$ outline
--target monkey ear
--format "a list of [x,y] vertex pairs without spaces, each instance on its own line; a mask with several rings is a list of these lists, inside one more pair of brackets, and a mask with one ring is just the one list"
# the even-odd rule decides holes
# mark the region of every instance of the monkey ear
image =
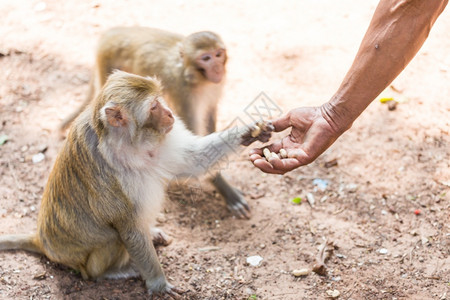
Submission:
[[124,109],[118,106],[113,106],[111,107],[107,107],[104,109],[105,117],[106,115],[106,120],[108,124],[114,127],[122,127],[128,124],[128,119],[127,117]]

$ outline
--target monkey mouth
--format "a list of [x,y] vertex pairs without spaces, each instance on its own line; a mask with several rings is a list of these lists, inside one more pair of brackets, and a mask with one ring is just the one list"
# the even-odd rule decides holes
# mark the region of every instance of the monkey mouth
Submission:
[[215,75],[211,77],[210,81],[214,83],[220,83],[222,79],[222,74],[218,74],[220,73],[216,74],[213,74]]

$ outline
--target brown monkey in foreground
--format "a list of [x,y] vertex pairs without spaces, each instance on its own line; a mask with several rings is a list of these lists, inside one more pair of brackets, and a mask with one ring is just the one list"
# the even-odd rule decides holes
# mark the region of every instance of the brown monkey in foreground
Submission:
[[[165,105],[160,85],[157,80],[117,71],[111,75],[100,93],[75,121],[57,158],[45,189],[39,213],[37,230],[35,234],[10,235],[0,236],[0,250],[21,249],[44,254],[51,260],[68,266],[79,271],[84,279],[109,278],[140,275],[145,282],[149,293],[167,293],[175,297],[181,292],[168,282],[159,263],[151,237],[164,240],[164,236],[151,228],[164,198],[165,183],[177,175],[198,175],[229,153],[236,150],[241,145],[247,145],[256,140],[267,142],[274,127],[269,123],[261,123],[252,131],[251,127],[236,128],[202,137],[192,135]],[[206,155],[211,147],[220,152],[214,157]],[[255,131],[261,133],[255,137]]]
[[[185,123],[188,129],[198,135],[205,135],[216,131],[216,117],[218,104],[224,83],[225,69],[227,58],[225,45],[219,36],[212,32],[206,31],[194,33],[186,37],[169,32],[151,28],[139,27],[119,27],[108,30],[101,36],[96,55],[96,64],[87,100],[88,103],[105,83],[107,76],[117,69],[144,76],[157,76],[162,82],[164,89],[164,95],[170,106]],[[224,197],[230,210],[239,217],[249,217],[250,209],[241,192],[231,186],[219,172],[212,179],[213,184]],[[77,111],[62,123],[64,129],[80,111]]]

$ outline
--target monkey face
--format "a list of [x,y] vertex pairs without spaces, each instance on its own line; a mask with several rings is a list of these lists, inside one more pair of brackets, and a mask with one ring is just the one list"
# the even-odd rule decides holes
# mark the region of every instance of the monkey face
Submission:
[[104,87],[100,96],[106,104],[100,110],[100,116],[105,126],[110,128],[109,132],[116,132],[122,136],[127,135],[133,139],[145,140],[148,137],[159,137],[166,134],[171,131],[175,120],[171,110],[167,107],[161,95],[162,91],[160,82],[155,78],[149,77],[145,78],[121,71],[115,71],[108,79]]
[[206,51],[202,51],[197,57],[195,63],[204,76],[210,81],[214,83],[219,83],[222,79],[225,73],[225,65],[227,57],[226,54],[226,49],[222,48]]
[[153,128],[164,134],[170,132],[173,126],[175,120],[171,110],[164,105],[161,98],[157,97],[150,103],[150,112],[148,121],[148,125]]

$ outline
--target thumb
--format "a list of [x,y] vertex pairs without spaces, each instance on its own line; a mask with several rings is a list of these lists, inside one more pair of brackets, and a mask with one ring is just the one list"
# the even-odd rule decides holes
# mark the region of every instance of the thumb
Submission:
[[286,114],[278,119],[277,119],[271,122],[275,128],[275,132],[279,132],[284,130],[289,127],[291,127],[290,118],[290,112]]

